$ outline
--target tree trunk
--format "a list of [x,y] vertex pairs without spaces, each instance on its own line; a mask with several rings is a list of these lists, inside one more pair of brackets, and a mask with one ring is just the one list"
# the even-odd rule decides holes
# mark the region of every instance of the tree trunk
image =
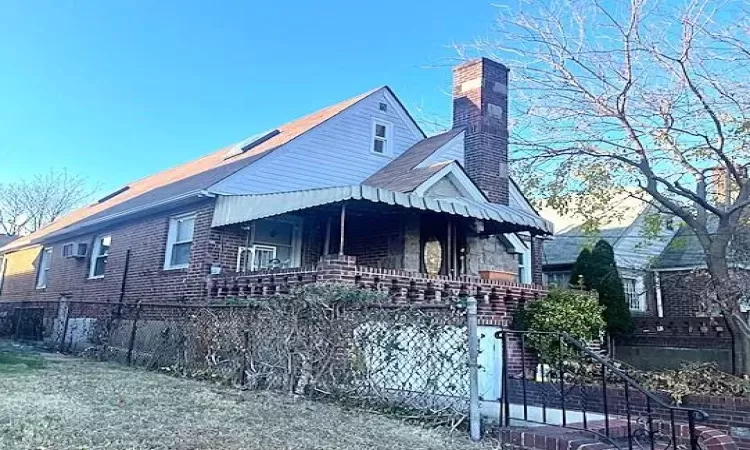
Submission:
[[725,318],[731,334],[733,342],[732,341],[733,374],[738,376],[750,374],[750,331],[743,317],[733,314],[725,314]]
[[725,319],[732,338],[732,367],[735,375],[750,375],[750,327],[739,307],[739,300],[742,295],[743,288],[732,281],[727,257],[727,249],[729,241],[728,235],[725,231],[725,234],[719,234],[711,240],[711,245],[706,249],[706,259],[708,271],[711,278],[711,283],[715,297],[713,300],[717,303]]

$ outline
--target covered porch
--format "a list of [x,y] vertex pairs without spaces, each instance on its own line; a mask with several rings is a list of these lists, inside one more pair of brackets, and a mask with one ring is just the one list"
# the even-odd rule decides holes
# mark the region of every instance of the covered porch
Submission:
[[[384,274],[401,280],[409,277],[417,284],[432,283],[432,290],[439,291],[437,283],[469,280],[473,286],[493,286],[498,283],[531,284],[530,272],[533,236],[551,232],[549,224],[539,218],[503,205],[481,203],[468,199],[448,199],[430,198],[362,186],[347,187],[262,195],[221,197],[217,201],[212,228],[222,241],[222,256],[212,270],[209,291],[216,296],[234,289],[239,296],[249,278],[287,274],[299,282],[309,278],[319,279],[322,271],[332,261],[347,261],[352,281],[382,283]],[[275,280],[264,289],[283,289]]]

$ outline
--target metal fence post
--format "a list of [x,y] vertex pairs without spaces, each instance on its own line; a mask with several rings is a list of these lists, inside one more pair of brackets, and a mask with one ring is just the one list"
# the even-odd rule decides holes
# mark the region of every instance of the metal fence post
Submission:
[[137,332],[137,324],[139,319],[141,307],[141,303],[138,303],[135,310],[135,313],[132,325],[131,332],[126,359],[127,365],[131,365],[132,361],[132,355],[133,353],[135,340]]
[[470,438],[475,442],[481,440],[481,427],[480,406],[478,380],[478,339],[477,302],[475,297],[467,297],[467,314],[469,370],[469,382],[470,400],[469,409],[470,431]]
[[[70,302],[66,302],[67,307],[65,311],[65,318],[63,323],[63,327],[61,337],[59,351],[60,353],[64,353],[66,351],[65,342],[67,337],[70,318]],[[58,313],[62,303],[62,300],[58,300]]]
[[240,385],[245,386],[247,379],[248,358],[249,336],[249,330],[245,329],[243,332],[243,349],[241,369],[240,378]]

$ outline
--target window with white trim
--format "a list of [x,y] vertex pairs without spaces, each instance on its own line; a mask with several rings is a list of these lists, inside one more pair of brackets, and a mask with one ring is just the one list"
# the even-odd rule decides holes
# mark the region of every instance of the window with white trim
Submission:
[[519,253],[517,255],[518,274],[517,272],[518,283],[530,283],[530,277],[528,276],[527,265],[527,255],[524,253]]
[[627,277],[623,277],[622,280],[626,298],[630,311],[639,311],[641,312],[646,311],[646,295],[642,277],[631,278]]
[[544,274],[545,284],[550,287],[554,287],[565,288],[569,286],[570,280],[572,273],[569,271],[561,271],[559,272],[549,272]]
[[99,278],[103,278],[106,268],[109,250],[111,243],[111,235],[106,235],[97,237],[94,242],[90,263],[89,276],[90,279]]
[[387,155],[390,154],[390,146],[391,124],[383,121],[374,121],[372,131],[372,152],[379,154]]
[[250,227],[249,246],[238,247],[236,271],[242,272],[273,268],[280,268],[299,267],[301,260],[301,221],[293,219],[288,220],[260,219],[252,222]]
[[53,249],[51,248],[44,248],[41,253],[39,259],[39,263],[37,277],[36,288],[41,289],[46,288],[51,261]]
[[0,293],[2,293],[2,288],[6,270],[7,263],[7,259],[2,255],[0,255]]
[[187,214],[170,218],[166,252],[164,266],[165,270],[186,268],[189,266],[191,250],[192,246],[195,221],[195,214]]
[[266,245],[254,245],[250,247],[238,247],[237,272],[245,272],[244,267],[249,267],[249,271],[254,271],[264,269],[278,268],[282,265],[281,261],[277,258],[277,247]]

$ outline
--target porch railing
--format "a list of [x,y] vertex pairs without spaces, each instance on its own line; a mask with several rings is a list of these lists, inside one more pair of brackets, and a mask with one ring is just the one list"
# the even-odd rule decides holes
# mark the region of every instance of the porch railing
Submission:
[[352,283],[364,289],[388,292],[392,301],[398,302],[431,303],[437,305],[443,303],[449,303],[468,296],[473,296],[477,298],[480,310],[495,307],[504,304],[539,298],[545,295],[546,291],[543,286],[484,279],[470,276],[453,277],[356,265],[356,258],[348,256],[329,256],[322,259],[317,265],[292,269],[280,269],[234,274],[212,275],[207,278],[206,293],[208,300],[213,301],[235,298],[256,297],[288,293],[296,286],[320,282],[333,282]]

